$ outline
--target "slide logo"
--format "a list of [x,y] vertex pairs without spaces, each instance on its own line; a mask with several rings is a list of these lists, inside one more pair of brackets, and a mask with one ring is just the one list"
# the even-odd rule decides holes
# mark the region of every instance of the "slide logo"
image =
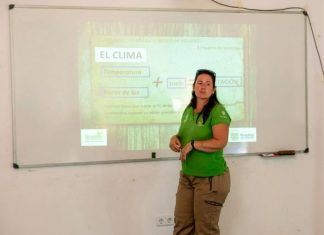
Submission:
[[256,132],[256,128],[252,127],[248,128],[230,128],[229,131],[229,142],[255,142],[257,141]]
[[107,130],[105,129],[81,129],[81,146],[107,146]]

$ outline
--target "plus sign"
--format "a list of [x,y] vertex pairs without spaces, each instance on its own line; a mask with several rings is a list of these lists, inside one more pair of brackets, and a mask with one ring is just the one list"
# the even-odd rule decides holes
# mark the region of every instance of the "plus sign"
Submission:
[[158,85],[164,82],[160,81],[160,80],[159,76],[156,81],[152,82],[156,84],[156,87],[160,86]]

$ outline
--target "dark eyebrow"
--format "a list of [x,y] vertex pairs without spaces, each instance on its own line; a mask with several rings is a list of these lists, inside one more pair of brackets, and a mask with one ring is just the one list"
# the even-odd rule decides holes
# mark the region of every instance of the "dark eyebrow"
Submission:
[[[208,84],[212,84],[212,82],[211,81],[207,81],[204,83]],[[205,81],[198,80],[197,83],[203,83]]]

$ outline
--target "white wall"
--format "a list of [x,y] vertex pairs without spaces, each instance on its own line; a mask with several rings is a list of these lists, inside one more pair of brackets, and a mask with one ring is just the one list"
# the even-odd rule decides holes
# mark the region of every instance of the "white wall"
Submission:
[[[123,1],[79,0],[22,0],[12,1],[0,0],[0,152],[0,235],[129,235],[154,235],[171,234],[172,227],[155,227],[155,216],[173,213],[179,166],[179,161],[144,163],[120,164],[14,170],[12,166],[12,120],[10,70],[8,3],[25,4],[94,6],[118,6],[192,8],[220,8],[207,0],[131,0]],[[224,208],[221,220],[222,234],[233,235],[324,235],[324,204],[322,200],[324,196],[324,140],[324,112],[323,108],[324,94],[324,81],[313,42],[309,39],[309,85],[309,141],[310,153],[279,159],[263,159],[257,156],[243,157],[228,157],[227,161],[231,169],[232,179],[232,191]],[[311,17],[322,58],[324,57],[324,0],[289,0],[259,1],[247,0],[245,1],[222,1],[231,4],[240,4],[246,7],[259,8],[277,8],[289,6],[307,7]]]

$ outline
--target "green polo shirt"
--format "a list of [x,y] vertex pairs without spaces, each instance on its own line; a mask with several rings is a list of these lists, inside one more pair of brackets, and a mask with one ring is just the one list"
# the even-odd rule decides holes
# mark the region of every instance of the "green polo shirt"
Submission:
[[[196,120],[198,116],[198,113],[195,113],[192,107],[187,107],[184,112],[182,116],[180,128],[178,134],[182,144],[182,148],[184,146],[192,140],[206,140],[211,139],[213,135],[212,130],[212,126],[223,123],[230,125],[231,119],[224,106],[219,104],[213,107],[208,118],[203,125],[202,114],[199,118],[198,122],[196,124]],[[187,156],[186,160],[182,162],[182,173],[186,175],[202,177],[205,177],[218,175],[222,175],[227,168],[226,162],[223,156],[223,150],[212,152],[205,152],[197,150],[192,150]]]

